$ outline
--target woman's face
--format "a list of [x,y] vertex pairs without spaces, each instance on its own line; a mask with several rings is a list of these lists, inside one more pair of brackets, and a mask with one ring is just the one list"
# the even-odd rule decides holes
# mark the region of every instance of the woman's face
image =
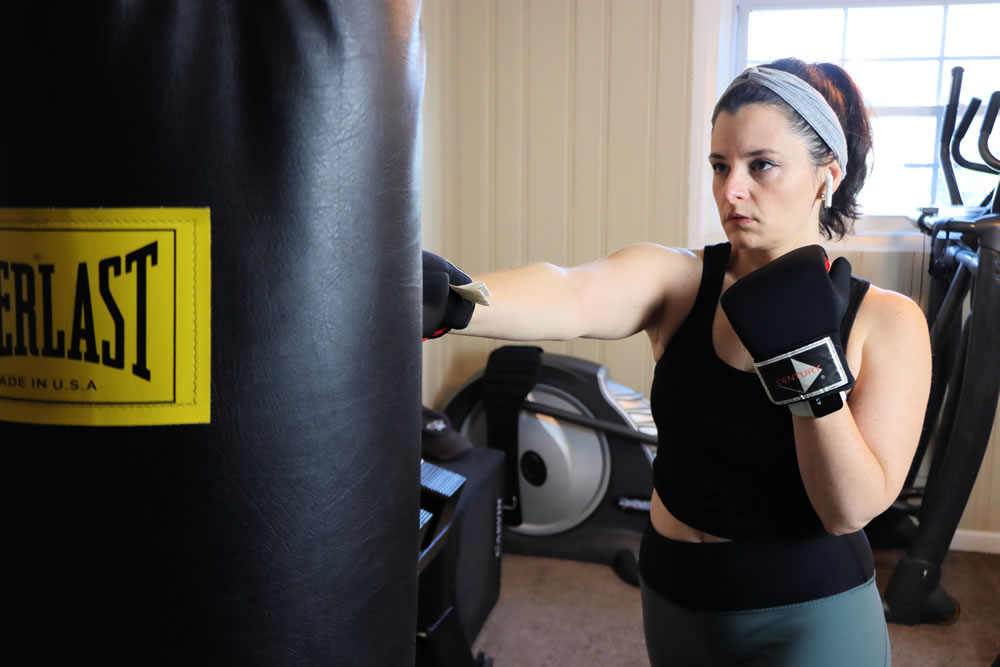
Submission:
[[724,231],[735,248],[782,251],[817,242],[819,237],[819,203],[817,196],[823,189],[825,173],[811,163],[806,141],[791,130],[783,112],[773,106],[747,103],[734,113],[722,112],[717,116],[712,135],[710,160],[713,170],[713,192]]

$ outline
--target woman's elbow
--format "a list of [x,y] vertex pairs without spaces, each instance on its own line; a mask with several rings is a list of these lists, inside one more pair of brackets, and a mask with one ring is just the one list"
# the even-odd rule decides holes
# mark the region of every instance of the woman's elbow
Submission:
[[829,534],[835,536],[840,536],[855,533],[865,528],[875,516],[856,516],[841,515],[837,516],[820,516],[824,529]]
[[827,533],[834,536],[840,536],[855,533],[864,528],[867,523],[858,522],[854,523],[843,522],[831,523],[824,522],[824,528]]

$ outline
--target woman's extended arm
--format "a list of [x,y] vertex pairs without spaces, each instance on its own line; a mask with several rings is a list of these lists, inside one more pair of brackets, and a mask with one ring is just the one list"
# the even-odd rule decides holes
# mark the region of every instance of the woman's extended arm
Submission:
[[873,287],[864,301],[852,336],[862,334],[861,365],[846,407],[823,418],[793,417],[795,440],[800,471],[808,496],[828,532],[838,535],[859,530],[894,502],[902,487],[919,440],[929,392],[931,373],[931,356],[926,320],[918,306],[907,297]]
[[701,264],[693,253],[648,243],[627,246],[603,258],[572,268],[563,268],[550,264],[538,263],[472,277],[485,283],[491,293],[491,306],[476,308],[468,327],[452,333],[512,340],[566,340],[579,337],[603,339],[618,339],[656,327],[665,306],[678,286],[690,282],[690,276],[700,276]]

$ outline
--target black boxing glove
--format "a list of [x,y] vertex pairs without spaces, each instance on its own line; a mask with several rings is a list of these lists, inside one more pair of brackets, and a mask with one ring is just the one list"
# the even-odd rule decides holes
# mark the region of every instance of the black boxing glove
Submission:
[[461,329],[466,327],[471,319],[475,307],[474,303],[466,300],[449,287],[452,285],[464,285],[472,282],[469,276],[442,257],[425,250],[423,254],[423,340],[442,336],[452,329]]
[[794,415],[822,417],[843,407],[846,391],[854,386],[854,379],[848,366],[840,338],[840,326],[849,305],[851,266],[845,258],[838,258],[831,267],[823,247],[811,245],[787,253],[736,281],[721,297],[721,305],[736,333],[754,360],[755,369],[770,400],[776,404],[788,406]]

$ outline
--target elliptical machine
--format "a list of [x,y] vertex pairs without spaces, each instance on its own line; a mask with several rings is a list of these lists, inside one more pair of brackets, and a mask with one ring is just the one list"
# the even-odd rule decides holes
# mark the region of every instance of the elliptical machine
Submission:
[[[981,101],[973,97],[957,129],[955,125],[963,71],[959,66],[952,70],[952,86],[941,135],[941,162],[953,206],[924,208],[912,220],[919,230],[931,238],[929,321],[934,370],[928,406],[919,445],[899,499],[867,529],[874,546],[906,546],[906,552],[896,566],[883,599],[887,621],[904,624],[949,623],[959,617],[960,605],[940,585],[941,567],[971,493],[988,444],[1000,393],[1000,326],[1000,187],[993,189],[980,206],[964,207],[951,160],[964,167],[1000,175],[1000,160],[990,152],[987,143],[1000,109],[1000,92],[994,92],[985,113],[978,145],[984,164],[973,163],[961,156],[959,144],[973,121]],[[917,485],[918,472],[925,466],[928,471],[925,485]],[[959,315],[968,297],[971,311],[964,321]]]
[[624,581],[638,586],[637,558],[640,540],[646,525],[653,486],[651,465],[656,453],[656,431],[649,405],[641,393],[610,380],[607,367],[575,357],[546,353],[537,347],[504,346],[491,353],[486,368],[472,377],[448,404],[444,410],[454,427],[476,445],[497,448],[506,453],[503,550],[514,553],[609,564]]

